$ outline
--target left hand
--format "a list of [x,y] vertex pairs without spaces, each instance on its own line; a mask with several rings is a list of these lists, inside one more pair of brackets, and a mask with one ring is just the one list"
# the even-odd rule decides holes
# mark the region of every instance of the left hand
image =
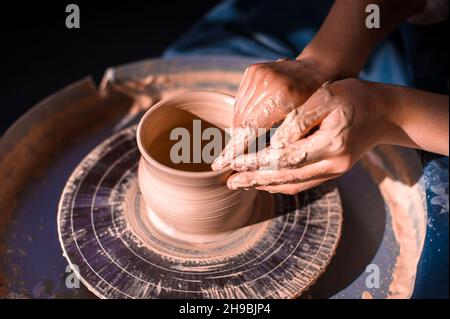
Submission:
[[[363,154],[371,148],[380,143],[388,136],[395,133],[396,128],[391,119],[395,114],[394,109],[380,90],[376,88],[371,89],[371,83],[355,79],[348,79],[326,84],[320,88],[301,106],[291,111],[271,139],[270,146],[257,153],[239,156],[231,162],[231,168],[239,172],[228,179],[228,187],[233,189],[253,187],[262,190],[292,194],[317,186],[325,181],[339,176],[348,171]],[[318,126],[317,130],[309,135],[312,129]]]

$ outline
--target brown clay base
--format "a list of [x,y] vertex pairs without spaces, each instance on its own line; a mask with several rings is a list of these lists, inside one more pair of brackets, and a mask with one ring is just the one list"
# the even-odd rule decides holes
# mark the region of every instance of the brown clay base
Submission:
[[223,234],[218,234],[193,243],[173,238],[161,233],[150,223],[142,203],[137,183],[137,166],[140,155],[135,140],[136,127],[118,133],[101,144],[85,158],[75,170],[66,185],[61,198],[58,215],[58,231],[64,254],[72,268],[77,271],[83,283],[98,296],[104,298],[293,298],[298,296],[313,283],[325,269],[334,253],[340,236],[342,220],[342,208],[337,188],[332,184],[327,184],[295,196],[278,195],[260,192],[256,200],[252,216],[248,226]]

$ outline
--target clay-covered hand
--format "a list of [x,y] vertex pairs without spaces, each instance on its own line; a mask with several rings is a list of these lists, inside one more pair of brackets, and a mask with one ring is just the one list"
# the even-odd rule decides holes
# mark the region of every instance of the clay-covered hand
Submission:
[[283,120],[288,113],[305,102],[310,95],[326,81],[331,80],[319,68],[316,64],[309,60],[280,60],[273,62],[255,64],[248,67],[245,72],[236,97],[232,135],[230,141],[212,165],[213,170],[221,169],[229,165],[232,160],[243,152],[247,144],[254,140],[257,129],[266,129]]
[[271,139],[271,145],[257,153],[238,156],[231,164],[231,168],[242,173],[233,174],[228,180],[228,187],[235,189],[253,187],[264,190],[289,194],[293,194],[315,186],[329,179],[334,178],[349,170],[356,161],[369,149],[381,142],[386,135],[392,133],[393,127],[390,120],[389,107],[384,101],[383,94],[379,92],[375,94],[370,88],[370,83],[355,79],[347,79],[331,83],[326,83],[315,92],[302,106],[291,111]]

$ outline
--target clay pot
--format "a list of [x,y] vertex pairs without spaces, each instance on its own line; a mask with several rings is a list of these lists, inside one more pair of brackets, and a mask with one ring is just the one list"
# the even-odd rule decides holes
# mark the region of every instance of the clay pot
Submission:
[[151,156],[151,148],[158,136],[163,132],[187,123],[184,115],[188,112],[203,121],[207,121],[217,127],[223,129],[230,127],[232,122],[234,97],[226,94],[208,91],[189,91],[161,101],[147,111],[140,121],[137,131],[137,141],[141,156],[138,173],[138,179],[148,218],[157,229],[173,237],[193,241],[205,241],[204,235],[216,234],[231,231],[245,226],[250,217],[257,190],[231,190],[227,188],[226,181],[232,172],[228,168],[218,171],[209,170],[200,172],[179,170],[160,163]]

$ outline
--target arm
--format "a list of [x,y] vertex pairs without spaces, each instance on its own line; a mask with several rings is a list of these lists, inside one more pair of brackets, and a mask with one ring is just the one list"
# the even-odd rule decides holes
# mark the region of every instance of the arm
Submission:
[[[357,76],[365,63],[369,55],[378,43],[406,19],[422,11],[425,5],[425,0],[413,0],[409,1],[399,0],[336,0],[317,34],[296,59],[313,61],[322,68],[324,73],[332,74],[333,80]],[[377,4],[380,9],[380,28],[367,28],[365,22],[368,13],[364,12],[368,4]]]
[[394,114],[393,119],[398,129],[394,132],[385,140],[379,141],[383,143],[406,146],[444,155],[449,155],[449,97],[446,95],[441,95],[420,90],[397,86],[390,85],[376,84],[375,90],[382,90],[389,96]]

